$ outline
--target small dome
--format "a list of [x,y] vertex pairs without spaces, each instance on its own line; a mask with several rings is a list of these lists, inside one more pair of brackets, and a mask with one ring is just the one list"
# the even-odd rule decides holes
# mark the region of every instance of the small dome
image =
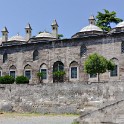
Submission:
[[8,41],[26,41],[24,37],[23,37],[18,34],[17,35],[10,38],[9,39]]
[[35,37],[39,38],[55,38],[52,34],[44,31],[45,32],[42,32]]
[[97,26],[92,24],[89,25],[81,29],[80,32],[84,32],[93,31],[97,31],[102,32],[104,31]]
[[118,28],[124,27],[124,21],[122,22],[121,22],[115,26]]

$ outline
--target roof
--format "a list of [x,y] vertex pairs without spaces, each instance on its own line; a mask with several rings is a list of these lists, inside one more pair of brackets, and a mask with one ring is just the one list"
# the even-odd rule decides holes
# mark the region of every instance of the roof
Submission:
[[39,38],[55,38],[51,33],[47,32],[43,31],[45,32],[42,32],[35,37]]
[[5,26],[2,30],[2,32],[8,32],[9,33],[6,27]]
[[10,37],[8,41],[26,41],[24,37],[23,37],[18,34],[14,36],[11,37],[11,39]]
[[103,32],[103,30],[97,26],[92,24],[89,25],[81,29],[80,32],[85,32],[92,31],[96,31]]
[[56,19],[55,21],[54,19],[51,26],[57,25],[58,26]]
[[28,23],[25,28],[26,29],[31,29],[32,31],[31,25]]
[[95,18],[92,14],[89,18],[89,20],[95,20]]
[[124,21],[122,22],[121,22],[115,26],[118,28],[119,27],[124,27]]

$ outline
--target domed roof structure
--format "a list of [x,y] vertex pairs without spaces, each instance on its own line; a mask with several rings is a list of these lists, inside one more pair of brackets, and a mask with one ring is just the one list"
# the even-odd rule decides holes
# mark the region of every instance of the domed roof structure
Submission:
[[98,31],[102,32],[104,31],[97,26],[92,24],[89,25],[81,29],[80,32],[84,32],[93,31]]
[[83,28],[78,32],[74,35],[73,34],[72,38],[77,38],[89,36],[100,35],[102,35],[104,33],[102,29],[95,25],[95,19],[93,15],[91,15],[88,20],[89,20],[89,25]]
[[115,26],[118,28],[124,27],[124,21],[122,22],[121,22]]
[[11,39],[10,37],[8,41],[26,41],[24,37],[23,37],[18,34],[14,36],[11,37]]
[[45,31],[40,33],[35,37],[38,38],[55,38],[51,33],[47,32],[46,33]]

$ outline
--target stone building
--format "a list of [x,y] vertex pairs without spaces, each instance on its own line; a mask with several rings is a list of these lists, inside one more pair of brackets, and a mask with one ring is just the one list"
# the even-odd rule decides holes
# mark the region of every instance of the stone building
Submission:
[[54,75],[53,77],[53,72],[57,70],[64,70],[66,74],[63,78],[65,82],[72,82],[93,81],[97,81],[97,75],[89,75],[83,72],[84,62],[89,54],[96,52],[105,57],[109,60],[113,60],[115,63],[115,68],[113,71],[104,73],[105,74],[100,75],[101,80],[105,81],[110,80],[124,80],[124,22],[119,23],[118,25],[109,32],[105,32],[101,29],[95,25],[95,20],[94,16],[90,16],[89,21],[89,25],[83,28],[69,39],[58,39],[58,25],[55,19],[51,25],[52,29],[52,33],[46,32],[47,31],[41,32],[36,36],[32,37],[32,29],[29,23],[25,28],[25,32],[26,34],[24,38],[18,34],[8,39],[8,31],[6,27],[2,29],[2,37],[0,40],[0,76],[5,75],[11,75],[15,77],[20,75],[24,75],[30,79],[30,83],[38,83],[37,72],[41,71],[44,72],[43,83],[51,83],[55,82]]

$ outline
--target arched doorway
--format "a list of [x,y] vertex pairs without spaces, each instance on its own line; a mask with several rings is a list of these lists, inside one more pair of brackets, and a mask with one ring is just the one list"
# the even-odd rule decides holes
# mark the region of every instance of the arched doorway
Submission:
[[[63,82],[64,80],[64,74],[63,76],[59,76],[59,73],[64,72],[64,64],[60,61],[58,61],[54,63],[53,68],[53,83],[58,82]],[[58,74],[58,75],[57,76],[57,74]]]

